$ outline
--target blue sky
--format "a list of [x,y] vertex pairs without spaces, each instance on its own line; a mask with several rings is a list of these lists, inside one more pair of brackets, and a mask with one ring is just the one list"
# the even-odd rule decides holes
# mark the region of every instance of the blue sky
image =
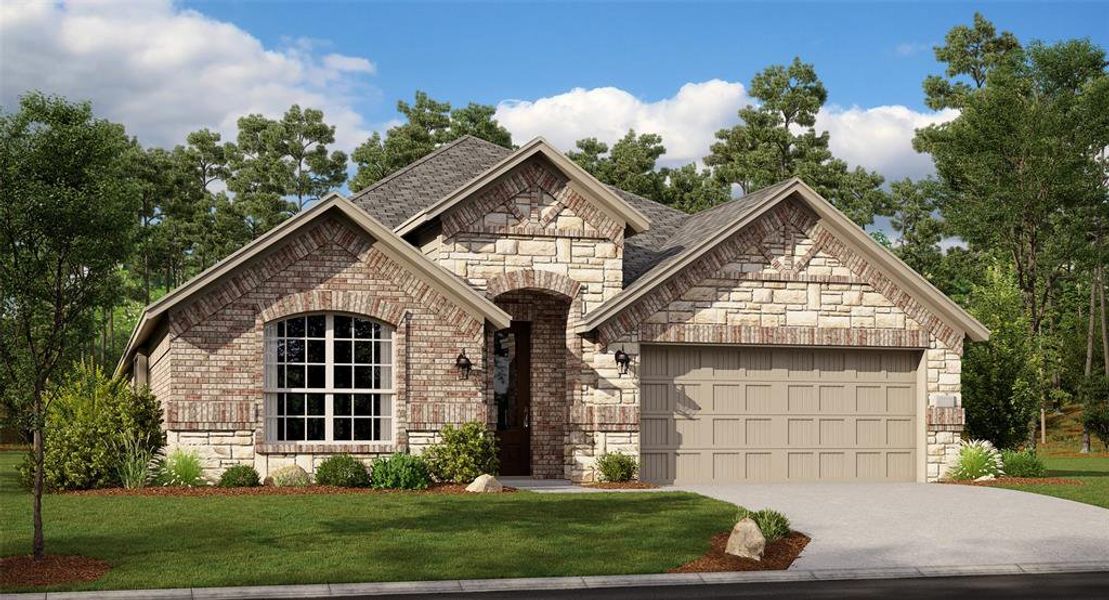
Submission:
[[206,126],[234,140],[237,118],[252,112],[277,117],[293,103],[322,109],[336,129],[335,147],[349,152],[371,134],[396,123],[395,103],[420,89],[455,104],[474,101],[496,106],[496,117],[520,144],[540,134],[565,150],[587,135],[611,142],[631,129],[662,134],[667,151],[663,165],[681,165],[704,158],[717,130],[737,123],[737,110],[752,102],[745,85],[766,65],[787,63],[796,55],[815,65],[829,92],[829,102],[817,117],[817,128],[831,133],[833,153],[850,163],[878,171],[889,179],[927,177],[933,170],[930,158],[912,150],[914,129],[955,118],[954,111],[932,112],[922,104],[921,82],[926,75],[941,72],[931,52],[953,25],[970,23],[975,9],[1025,42],[1086,37],[1109,48],[1109,4],[1103,3],[621,3],[524,3],[214,2],[98,0],[69,1],[5,0],[0,4],[0,105],[10,106],[31,89],[92,101],[97,113],[122,123],[145,144],[167,146],[182,143],[187,133]]

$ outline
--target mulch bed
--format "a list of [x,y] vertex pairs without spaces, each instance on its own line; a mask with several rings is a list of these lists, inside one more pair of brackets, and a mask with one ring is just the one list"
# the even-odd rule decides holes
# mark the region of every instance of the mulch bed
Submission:
[[654,489],[660,487],[656,484],[646,482],[632,481],[626,482],[598,482],[581,484],[585,487],[601,489]]
[[48,555],[36,563],[31,556],[16,556],[0,558],[0,588],[32,586],[40,586],[93,581],[99,578],[109,571],[110,567],[106,561],[80,556]]
[[668,571],[674,573],[786,570],[801,553],[811,539],[807,536],[795,531],[777,541],[767,544],[762,559],[758,561],[752,559],[742,558],[725,553],[726,544],[731,531],[717,534],[712,537],[710,549],[702,556],[679,567]]
[[944,483],[985,487],[994,487],[1006,485],[1066,485],[1081,486],[1086,484],[1082,481],[1077,479],[1052,477],[1034,478],[1012,477],[1002,477],[994,480],[978,481],[960,481],[952,480],[942,481]]
[[[148,487],[137,489],[109,488],[63,492],[67,495],[92,496],[135,496],[158,497],[200,497],[223,496],[278,496],[301,495],[339,495],[346,494],[379,495],[401,494],[416,495],[464,495],[466,486],[462,484],[435,484],[424,490],[409,490],[358,488],[349,488],[333,486],[312,485],[305,487],[282,487],[266,486],[233,488],[207,487]],[[517,488],[505,487],[501,493],[515,492]]]

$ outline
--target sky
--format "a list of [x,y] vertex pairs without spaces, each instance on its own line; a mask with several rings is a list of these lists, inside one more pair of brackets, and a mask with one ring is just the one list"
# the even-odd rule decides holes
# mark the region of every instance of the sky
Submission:
[[831,133],[833,153],[853,164],[876,170],[891,180],[932,174],[931,159],[911,150],[913,129],[954,118],[955,112],[934,112],[924,107],[921,80],[942,70],[931,52],[953,25],[970,23],[976,9],[1024,42],[1087,38],[1109,49],[1109,2],[798,3],[560,3],[168,1],[133,3],[112,1],[56,2],[5,0],[0,4],[0,103],[7,111],[30,89],[92,101],[97,114],[122,123],[145,144],[169,146],[182,142],[186,133],[207,126],[233,139],[236,118],[252,111],[276,117],[293,103],[320,108],[337,130],[336,148],[349,151],[372,133],[396,124],[396,101],[410,100],[417,89],[458,106],[471,101],[497,106],[497,117],[519,144],[540,134],[565,150],[587,135],[611,142],[630,129],[661,134],[668,151],[661,164],[675,165],[702,160],[718,129],[737,123],[737,110],[751,102],[745,87],[767,65],[788,63],[796,56],[814,64],[830,95],[816,126]]

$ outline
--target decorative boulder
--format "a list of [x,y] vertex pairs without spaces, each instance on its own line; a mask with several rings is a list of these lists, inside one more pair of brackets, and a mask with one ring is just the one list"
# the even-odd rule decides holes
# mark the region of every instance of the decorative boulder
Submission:
[[491,475],[487,474],[482,474],[466,487],[466,491],[478,493],[501,492],[504,486]]
[[755,521],[749,518],[743,518],[733,528],[726,545],[725,552],[739,557],[760,560],[764,552],[766,540]]
[[308,486],[311,482],[310,476],[304,469],[297,465],[289,465],[275,470],[265,480],[265,485],[272,485],[276,487],[303,487]]
[[991,474],[987,474],[976,478],[974,481],[978,482],[985,481],[993,481],[997,479],[996,475]]

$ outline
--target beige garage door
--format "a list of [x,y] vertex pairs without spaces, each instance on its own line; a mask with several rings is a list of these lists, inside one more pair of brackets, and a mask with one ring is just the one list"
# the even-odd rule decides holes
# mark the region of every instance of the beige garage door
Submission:
[[657,482],[829,481],[871,480],[914,481],[917,460],[916,373],[919,352],[912,351],[683,346],[643,346],[641,369],[641,478]]

